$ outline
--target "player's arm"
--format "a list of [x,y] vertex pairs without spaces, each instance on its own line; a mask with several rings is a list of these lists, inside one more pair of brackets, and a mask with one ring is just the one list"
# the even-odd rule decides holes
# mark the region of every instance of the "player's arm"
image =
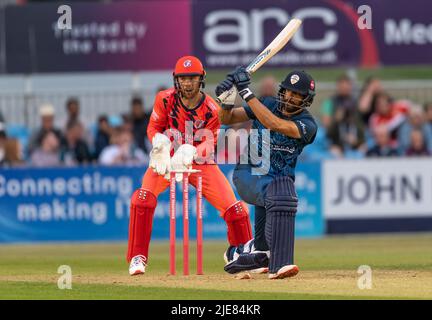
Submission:
[[171,143],[169,138],[163,134],[167,123],[167,110],[160,92],[156,96],[152,112],[147,130],[147,135],[152,144],[152,149],[150,153],[150,158],[149,167],[153,169],[158,175],[166,175],[170,166],[170,147]]
[[282,119],[273,114],[270,110],[259,101],[256,97],[252,97],[251,99],[247,101],[248,106],[251,108],[255,116],[266,128],[280,133],[290,137],[299,139],[301,136],[300,131],[298,127],[295,122],[287,120]]
[[153,109],[147,130],[147,135],[148,139],[152,142],[154,136],[158,133],[163,133],[166,127],[167,123],[167,115],[168,113],[164,104],[163,98],[161,94],[162,93],[158,93],[155,98]]
[[217,97],[224,93],[229,93],[221,102],[221,106],[219,109],[218,115],[220,123],[226,125],[242,122],[250,120],[249,116],[243,107],[234,108],[236,98],[238,93],[232,81],[225,79],[217,86],[215,92]]
[[243,122],[250,120],[250,119],[245,110],[243,107],[238,107],[240,108],[235,108],[227,110],[221,108],[219,111],[219,117],[221,124],[227,125],[236,123]]
[[[250,79],[248,75],[246,75],[245,79],[233,79],[237,74],[229,74],[227,78],[216,87],[216,95],[219,96],[224,93],[230,92],[224,99],[222,102],[222,109],[219,113],[219,118],[222,124],[234,124],[234,123],[247,121],[251,119],[257,119],[268,129],[279,132],[285,135],[295,138],[300,138],[301,136],[296,124],[291,121],[284,120],[276,116],[265,106],[257,99],[253,95],[248,86]],[[234,104],[237,93],[237,87],[239,90],[244,87],[249,91],[251,95],[243,94],[242,98],[247,102],[250,109],[248,112],[244,107],[239,108],[234,108]],[[232,89],[234,84],[235,82],[236,88]],[[247,99],[245,99],[244,95],[247,95]]]
[[244,67],[238,67],[234,72],[230,73],[225,81],[228,83],[233,83],[236,87],[239,94],[248,105],[253,113],[253,116],[259,120],[266,128],[280,133],[290,137],[298,139],[302,137],[297,124],[292,121],[282,119],[273,114],[269,109],[258,100],[249,88],[250,80],[250,76]]

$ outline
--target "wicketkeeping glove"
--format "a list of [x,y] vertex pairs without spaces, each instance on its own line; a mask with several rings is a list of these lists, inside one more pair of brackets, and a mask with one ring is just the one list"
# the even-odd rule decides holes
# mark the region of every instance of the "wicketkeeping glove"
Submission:
[[[171,170],[184,170],[191,169],[193,161],[197,156],[197,152],[196,148],[192,145],[188,144],[184,144],[180,146],[171,159]],[[176,181],[178,182],[182,181],[183,177],[183,173],[176,173]]]
[[157,132],[153,138],[152,143],[153,147],[150,153],[150,161],[149,165],[157,174],[161,175],[165,175],[168,171],[170,167],[170,148],[171,144],[170,139],[166,136]]

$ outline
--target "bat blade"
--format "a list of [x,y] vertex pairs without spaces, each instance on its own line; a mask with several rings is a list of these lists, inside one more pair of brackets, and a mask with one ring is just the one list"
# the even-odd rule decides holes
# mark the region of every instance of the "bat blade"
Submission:
[[[302,23],[301,19],[292,19],[264,50],[248,65],[246,69],[250,74],[256,71],[276,54],[285,46],[298,30]],[[231,89],[223,93],[215,99],[220,103],[223,102],[226,98],[232,94],[233,90],[231,87]]]
[[250,73],[252,73],[256,71],[264,64],[283,48],[294,35],[303,22],[299,19],[291,19],[285,27],[267,47],[247,66],[246,70]]

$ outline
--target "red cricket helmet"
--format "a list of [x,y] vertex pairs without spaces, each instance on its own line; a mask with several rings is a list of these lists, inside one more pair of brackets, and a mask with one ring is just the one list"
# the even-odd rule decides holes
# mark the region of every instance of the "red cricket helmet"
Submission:
[[176,79],[179,76],[200,76],[200,80],[202,88],[206,87],[205,86],[205,79],[206,73],[203,66],[201,62],[197,57],[193,56],[184,56],[179,59],[176,64],[173,74],[175,88],[179,90],[179,85]]

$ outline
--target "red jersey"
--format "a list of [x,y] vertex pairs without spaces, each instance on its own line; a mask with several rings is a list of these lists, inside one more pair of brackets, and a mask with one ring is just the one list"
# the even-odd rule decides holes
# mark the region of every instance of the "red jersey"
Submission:
[[[158,92],[155,99],[153,110],[148,127],[147,132],[148,137],[151,141],[156,133],[166,133],[165,130],[171,130],[172,137],[177,132],[181,135],[181,144],[186,143],[192,144],[197,147],[199,156],[210,156],[204,149],[215,151],[217,140],[217,131],[221,126],[218,115],[220,107],[211,97],[203,93],[202,99],[195,108],[191,109],[187,108],[176,93],[175,88],[170,89]],[[174,136],[174,148],[180,142],[179,138]],[[211,133],[213,140],[205,136]],[[202,129],[207,129],[204,135]]]
[[386,126],[390,135],[392,145],[395,146],[397,145],[397,131],[401,124],[405,121],[409,108],[409,102],[402,100],[395,102],[391,104],[391,111],[386,115],[382,115],[375,112],[372,114],[369,120],[369,128],[373,131],[379,126],[384,125]]

